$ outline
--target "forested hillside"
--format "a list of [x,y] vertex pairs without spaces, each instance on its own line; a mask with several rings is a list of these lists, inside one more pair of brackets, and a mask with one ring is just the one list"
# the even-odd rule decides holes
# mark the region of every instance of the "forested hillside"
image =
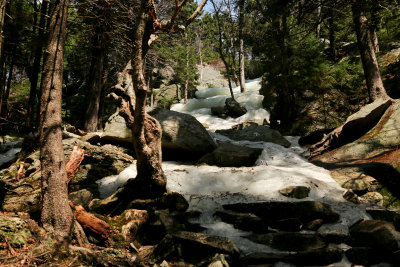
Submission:
[[342,0],[39,0],[0,0],[0,265],[13,266],[61,265],[60,266],[249,266],[260,264],[264,266],[325,266],[348,266],[384,263],[394,267],[399,262],[400,148],[400,0]]

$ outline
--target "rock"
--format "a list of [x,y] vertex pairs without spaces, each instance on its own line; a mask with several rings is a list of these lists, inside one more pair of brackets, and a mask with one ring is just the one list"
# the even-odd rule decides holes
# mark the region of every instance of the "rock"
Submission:
[[305,146],[314,144],[322,140],[326,134],[327,134],[333,130],[335,129],[327,129],[325,130],[318,130],[314,131],[307,135],[300,138],[298,142],[300,146]]
[[324,242],[329,243],[339,244],[344,243],[349,239],[349,235],[346,233],[340,231],[330,230],[332,231],[322,232],[318,232],[320,236],[324,241]]
[[229,143],[220,143],[218,147],[214,151],[203,156],[198,162],[198,164],[204,163],[210,165],[215,165],[221,167],[232,167],[253,166],[262,152],[262,149],[255,148],[251,148],[243,146],[236,145]]
[[4,215],[0,215],[0,241],[4,241],[6,239],[10,246],[17,248],[20,248],[27,244],[28,244],[28,239],[32,238],[32,235],[28,228],[27,222],[17,217],[5,217]]
[[275,233],[270,233],[264,234],[252,235],[245,237],[254,242],[264,244],[273,248],[278,249],[284,251],[301,251],[315,249],[319,249],[325,247],[326,243],[316,234],[308,234],[285,232],[279,232]]
[[[197,233],[181,231],[183,232],[178,232],[172,235],[166,235],[162,241],[154,248],[154,250],[149,257],[152,263],[158,262],[164,259],[169,259],[174,257],[178,257],[186,262],[192,263],[198,266],[198,263],[207,259],[208,263],[210,263],[210,259],[218,259],[214,257],[217,254],[224,254],[224,260],[228,255],[233,262],[239,257],[239,251],[233,242],[227,238]],[[221,262],[221,257],[218,258]]]
[[315,249],[303,251],[296,253],[292,262],[296,265],[319,266],[324,266],[329,265],[333,263],[341,261],[342,257],[342,251],[338,249],[334,248],[321,248],[319,249]]
[[174,211],[183,212],[187,210],[189,206],[189,204],[185,198],[180,194],[176,192],[166,192],[161,198],[161,204],[168,208],[170,211]]
[[298,218],[286,218],[288,219],[284,219],[275,221],[270,221],[269,223],[272,228],[277,229],[283,231],[295,232],[301,230],[303,224],[302,223]]
[[211,111],[212,115],[216,116],[220,118],[225,119],[228,117],[228,111],[226,107],[225,106],[223,107],[218,106],[214,107],[211,107]]
[[198,159],[205,154],[215,149],[216,145],[204,127],[193,116],[186,114],[163,109],[159,109],[152,112],[151,115],[160,122],[162,129],[162,146],[163,152],[167,157],[184,159],[184,160],[196,158]]
[[74,192],[70,193],[68,196],[69,200],[75,205],[80,205],[84,207],[86,209],[88,209],[89,204],[94,198],[94,197],[93,193],[86,189],[81,189],[81,190]]
[[181,231],[185,231],[185,225],[178,222],[178,220],[177,220],[169,214],[168,210],[159,210],[155,211],[155,213],[156,216],[160,221],[164,227],[167,234],[172,234]]
[[268,225],[256,215],[248,213],[239,213],[223,211],[218,211],[213,215],[218,217],[224,222],[231,224],[236,228],[246,231],[252,231],[258,233],[265,233],[269,232],[268,229]]
[[92,132],[91,133],[87,133],[87,134],[81,137],[81,140],[85,142],[88,142],[92,144],[97,144],[101,139],[101,135],[97,134],[99,133]]
[[360,200],[358,198],[357,194],[354,193],[353,190],[350,189],[348,190],[343,194],[343,198],[350,202],[354,203],[355,204],[360,204]]
[[144,210],[142,210],[128,209],[122,214],[117,219],[120,224],[123,224],[121,228],[121,233],[125,240],[133,240],[136,236],[136,235],[142,226],[148,222],[149,218],[148,212]]
[[123,117],[119,115],[119,112],[117,112],[110,116],[110,117],[105,124],[104,131],[104,132],[101,137],[101,140],[105,142],[116,143],[122,143],[127,145],[131,145],[132,143],[132,138],[133,138],[131,130],[127,128],[125,121]]
[[400,231],[400,211],[393,211],[382,208],[372,207],[367,207],[366,210],[372,217],[373,219],[377,220],[381,220],[391,222],[395,227],[397,231]]
[[217,253],[229,255],[233,260],[239,257],[239,251],[235,244],[230,240],[224,237],[214,236],[200,233],[186,232],[179,232],[173,235],[174,243],[178,250],[181,257],[189,262],[195,262],[201,259],[215,255]]
[[[399,188],[400,184],[400,160],[400,136],[397,131],[400,127],[400,100],[395,100],[391,106],[389,101],[378,102],[373,105],[378,106],[373,116],[375,120],[380,119],[376,124],[368,123],[374,127],[367,132],[365,130],[362,135],[357,139],[338,148],[315,157],[311,160],[316,164],[331,169],[336,168],[344,163],[349,167],[357,168],[362,173],[376,179],[380,184],[390,188],[394,195],[400,192],[394,188]],[[359,122],[354,122],[352,128],[357,127],[360,122],[362,124],[367,123],[369,115],[365,115]],[[389,201],[385,201],[385,205],[390,205]],[[347,131],[350,132],[350,127]]]
[[231,98],[227,98],[225,102],[225,106],[228,111],[228,115],[234,118],[240,117],[241,116],[247,113],[247,109],[241,104],[235,100]]
[[272,264],[278,262],[291,262],[293,259],[296,252],[289,252],[277,251],[275,252],[259,252],[251,253],[245,256],[240,259],[241,266],[258,265],[265,266],[265,264]]
[[283,195],[288,197],[300,199],[308,197],[310,192],[310,188],[305,186],[290,186],[279,190],[279,193]]
[[383,206],[384,202],[384,198],[383,197],[380,193],[376,192],[369,192],[361,196],[361,199],[363,199],[370,203],[378,205]]
[[355,247],[348,249],[345,253],[346,256],[352,263],[361,265],[368,266],[379,263],[387,259],[387,253],[383,253],[382,251],[378,250],[368,247]]
[[205,263],[201,263],[201,266],[214,267],[229,267],[230,265],[230,260],[229,256],[222,254],[217,254],[210,260],[206,260],[209,262]]
[[392,223],[378,220],[364,220],[354,225],[350,228],[351,244],[354,246],[365,246],[377,249],[388,251],[394,251],[398,249],[398,234],[395,229]]
[[285,147],[290,147],[290,142],[283,137],[278,131],[274,130],[269,127],[256,125],[253,124],[241,130],[230,129],[224,130],[218,130],[215,132],[228,137],[233,140],[240,141],[245,140],[259,142],[257,141],[270,142],[281,145]]
[[224,208],[230,210],[238,212],[248,212],[253,213],[263,219],[272,220],[279,220],[291,218],[298,218],[304,224],[317,219],[322,219],[325,223],[338,221],[340,216],[327,204],[321,202],[315,201],[284,202],[274,201],[269,202],[245,203],[228,204],[223,205]]

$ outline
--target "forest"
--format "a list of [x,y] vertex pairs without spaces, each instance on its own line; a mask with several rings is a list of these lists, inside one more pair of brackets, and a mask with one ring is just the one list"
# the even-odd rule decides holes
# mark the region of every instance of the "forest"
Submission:
[[0,266],[380,266],[397,266],[400,261],[400,93],[400,0],[298,0],[0,0]]

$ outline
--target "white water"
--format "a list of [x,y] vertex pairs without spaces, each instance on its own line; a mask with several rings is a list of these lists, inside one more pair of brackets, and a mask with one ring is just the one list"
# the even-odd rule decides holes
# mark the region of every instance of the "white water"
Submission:
[[[214,212],[222,209],[222,205],[230,203],[276,200],[281,201],[289,200],[296,201],[295,199],[289,199],[279,194],[277,190],[294,185],[305,185],[311,189],[309,197],[302,200],[316,200],[331,204],[334,209],[342,215],[339,222],[335,224],[324,225],[319,231],[348,232],[348,226],[363,218],[368,218],[367,214],[358,206],[348,202],[341,197],[344,191],[331,177],[328,171],[310,163],[299,154],[306,152],[298,146],[296,137],[286,137],[293,144],[289,149],[276,144],[263,142],[233,141],[228,138],[218,134],[210,132],[212,138],[252,147],[262,148],[263,150],[254,167],[247,167],[235,168],[231,167],[199,166],[187,165],[177,162],[163,162],[163,168],[168,179],[167,184],[168,189],[183,194],[188,201],[192,210],[199,210],[203,213],[200,218],[193,221],[198,223],[207,228],[206,233],[227,237],[234,241],[243,254],[258,251],[271,251],[272,249],[262,245],[254,243],[242,237],[248,233],[235,229],[231,225],[224,223],[213,217]],[[187,105],[181,104],[174,105],[171,109],[193,115],[201,122],[207,124],[210,131],[218,129],[226,129],[241,122],[257,119],[269,119],[269,113],[261,108],[262,96],[258,95],[260,79],[247,82],[248,93],[239,94],[239,88],[235,89],[237,100],[245,105],[249,112],[243,116],[236,119],[229,118],[225,120],[217,118],[211,115],[210,108],[215,105],[224,105],[225,100],[229,95],[229,90],[222,88],[205,89],[196,94],[200,99],[190,99]],[[103,197],[110,195],[129,178],[133,178],[136,174],[134,164],[117,176],[106,177],[99,181],[99,189]],[[348,265],[341,262],[340,266]]]
[[22,142],[18,141],[13,141],[15,142],[10,142],[2,144],[2,145],[0,146],[5,147],[9,149],[5,152],[6,153],[0,154],[0,166],[4,164],[5,163],[9,162],[16,158],[17,154],[21,151],[21,147]]

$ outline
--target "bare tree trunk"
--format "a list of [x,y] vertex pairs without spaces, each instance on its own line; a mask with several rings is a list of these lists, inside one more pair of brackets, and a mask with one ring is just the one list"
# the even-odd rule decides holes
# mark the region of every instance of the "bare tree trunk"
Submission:
[[186,76],[184,88],[184,104],[187,104],[188,89],[189,81],[189,52],[188,41],[187,32],[185,32],[185,40],[186,58]]
[[365,5],[364,1],[357,0],[353,0],[352,3],[353,20],[354,22],[356,31],[358,44],[362,61],[367,86],[369,94],[371,100],[374,101],[380,98],[384,99],[389,98],[384,87],[380,74],[378,63],[376,58],[374,45],[372,41],[370,28],[369,30],[368,26],[368,22],[364,12],[363,7]]
[[245,74],[245,70],[244,49],[243,33],[244,21],[244,10],[245,0],[239,0],[239,65],[240,77],[240,81],[241,93],[246,92]]
[[93,37],[92,42],[92,56],[89,77],[88,85],[89,89],[86,96],[87,109],[86,110],[85,117],[84,130],[89,132],[93,132],[98,130],[100,105],[103,86],[103,73],[105,61],[106,51],[106,37],[103,29],[101,27],[103,26],[97,26],[96,31]]
[[3,107],[1,108],[0,106],[0,114],[5,118],[9,117],[8,116],[8,101],[10,93],[12,81],[13,79],[14,70],[15,58],[14,52],[15,54],[15,49],[13,49],[11,57],[11,65],[10,63],[8,74],[6,86],[4,93],[2,97],[0,105]]
[[0,62],[3,55],[4,35],[3,37],[3,34],[4,24],[6,12],[6,8],[7,0],[0,0]]
[[37,37],[37,46],[34,53],[35,53],[34,60],[30,77],[30,90],[28,106],[27,111],[27,115],[26,126],[31,127],[34,120],[34,106],[37,101],[37,98],[39,95],[37,91],[37,87],[41,65],[42,53],[44,34],[46,20],[48,1],[42,1],[39,25],[39,29]]
[[211,1],[211,2],[213,5],[217,21],[218,30],[219,34],[219,44],[218,49],[220,56],[220,57],[223,62],[227,73],[228,83],[232,99],[234,99],[234,95],[233,93],[230,75],[231,75],[232,71],[229,64],[228,63],[225,58],[223,51],[222,44],[223,46],[222,36],[222,32],[220,20],[219,15],[220,10],[218,9],[217,8],[215,2],[212,0]]
[[40,127],[40,152],[42,176],[42,196],[43,206],[41,216],[41,221],[45,229],[53,235],[56,239],[61,240],[71,236],[73,229],[73,215],[70,207],[68,203],[67,176],[65,165],[65,158],[62,145],[61,108],[64,48],[66,29],[67,15],[69,0],[53,0],[50,16],[49,35],[45,50],[44,68],[42,77],[41,92]]
[[[202,82],[203,76],[203,67],[202,50],[202,45],[201,38],[200,34],[197,34],[198,42],[198,49],[200,64],[200,73],[199,78],[200,82]],[[201,29],[200,30],[201,32]]]

